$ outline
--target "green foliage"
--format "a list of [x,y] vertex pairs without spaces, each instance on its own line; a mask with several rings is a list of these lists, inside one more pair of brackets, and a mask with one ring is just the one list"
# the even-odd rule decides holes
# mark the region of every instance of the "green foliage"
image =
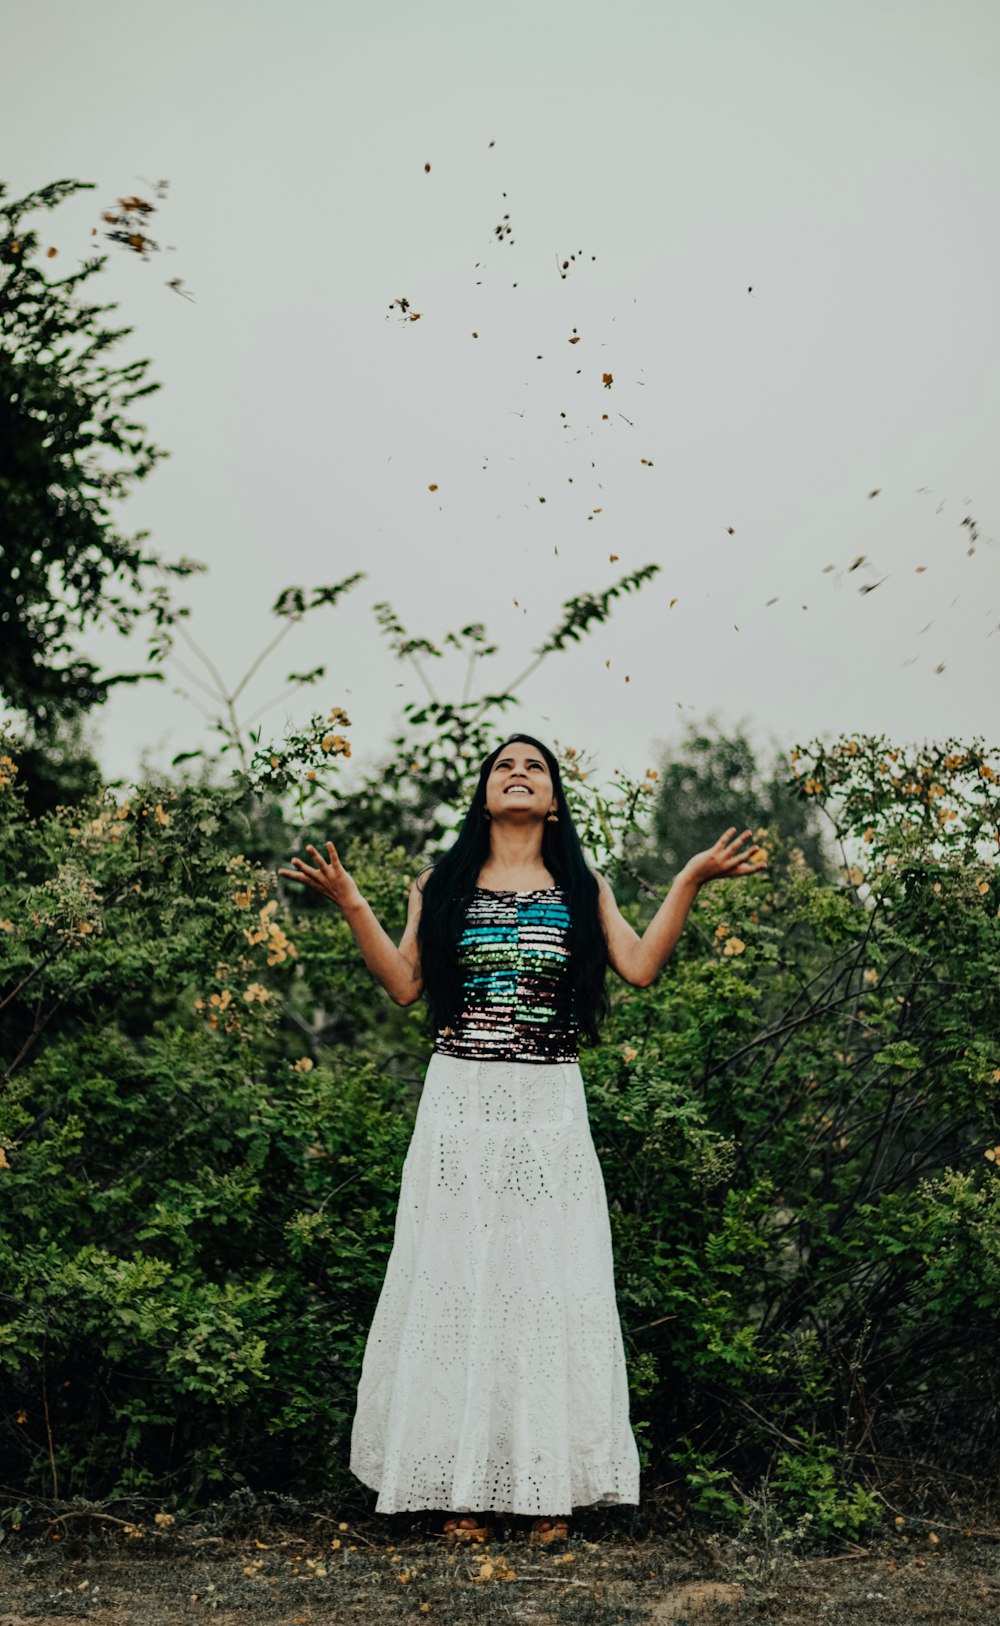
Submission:
[[[479,661],[497,653],[482,622],[472,622],[436,641],[408,633],[387,601],[375,606],[377,619],[395,657],[409,662],[426,692],[427,700],[404,705],[405,730],[392,741],[393,753],[337,811],[415,850],[430,854],[447,844],[457,808],[466,805],[483,759],[509,732],[518,732],[517,720],[507,715],[517,706],[516,690],[548,657],[579,641],[610,618],[615,601],[646,586],[660,571],[652,563],[619,579],[602,592],[577,595],[564,602],[562,617],[525,668],[498,691],[475,693]],[[449,656],[461,658],[464,668],[460,692],[445,698],[428,677],[427,664]],[[618,798],[600,813],[593,798],[583,797],[574,814],[590,803],[590,825],[610,813]],[[587,777],[575,752],[566,761],[574,780],[580,782]],[[600,846],[611,856],[602,836]]]
[[[408,884],[425,854],[354,818],[337,777],[347,718],[321,714],[221,785],[146,784],[125,798],[102,789],[32,811],[13,739],[0,752],[0,1041],[4,1062],[0,1115],[0,1369],[6,1400],[0,1420],[3,1482],[28,1494],[172,1496],[184,1504],[242,1482],[367,1500],[345,1467],[361,1354],[392,1242],[399,1180],[427,1056],[421,1009],[392,1006],[364,970],[344,921],[312,894],[278,888],[275,868],[304,843],[332,834],[387,930],[402,931]],[[703,887],[668,967],[646,990],[616,983],[603,1043],[582,1056],[593,1136],[607,1184],[635,1427],[649,1484],[682,1477],[692,1504],[746,1530],[761,1513],[822,1535],[856,1535],[876,1516],[879,1460],[908,1452],[973,1472],[992,1463],[998,1402],[995,1362],[1000,1275],[1000,906],[995,857],[996,769],[981,745],[905,757],[881,741],[850,740],[791,755],[787,792],[829,819],[845,862],[835,875],[816,873],[793,836],[762,826],[768,873]],[[656,783],[601,785],[583,756],[565,752],[565,782],[591,853],[612,874],[627,874],[629,844],[647,821]],[[625,899],[624,912],[639,926],[650,904]]]
[[815,808],[797,794],[787,757],[781,752],[772,766],[762,768],[744,734],[724,735],[716,726],[689,723],[676,747],[662,758],[651,776],[656,788],[648,828],[631,830],[624,849],[630,863],[622,881],[631,896],[639,896],[665,883],[683,864],[690,853],[711,846],[722,829],[767,827],[800,848],[809,868],[828,879],[832,870]]
[[62,278],[50,278],[36,262],[42,251],[38,233],[24,222],[35,210],[50,210],[91,183],[67,180],[51,184],[17,201],[0,202],[0,547],[5,602],[0,614],[0,696],[42,732],[105,701],[112,685],[161,674],[145,672],[101,676],[95,664],[77,651],[75,635],[98,623],[129,633],[142,617],[164,630],[173,619],[167,583],[200,567],[189,559],[167,564],[145,548],[146,531],[127,538],[116,527],[112,506],[167,453],[147,440],[144,427],[133,419],[134,403],[160,387],[146,380],[148,359],[112,367],[107,353],[133,330],[108,327],[102,319],[117,306],[88,303],[81,292],[107,258],[90,259]]

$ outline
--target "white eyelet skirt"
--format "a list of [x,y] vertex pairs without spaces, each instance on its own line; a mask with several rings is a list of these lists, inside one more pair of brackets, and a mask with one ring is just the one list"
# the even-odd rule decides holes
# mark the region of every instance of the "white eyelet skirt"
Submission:
[[593,1144],[580,1065],[465,1060],[435,1052],[431,1057],[402,1174],[393,1245],[364,1353],[351,1439],[350,1471],[378,1494],[376,1513],[420,1509],[568,1516],[576,1505],[639,1503],[639,1456],[630,1422],[626,1362],[615,1292],[611,1235],[603,1174]]

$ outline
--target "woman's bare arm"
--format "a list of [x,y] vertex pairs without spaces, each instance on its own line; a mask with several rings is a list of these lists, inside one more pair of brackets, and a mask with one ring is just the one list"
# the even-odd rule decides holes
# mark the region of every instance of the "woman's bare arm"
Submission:
[[422,886],[429,869],[411,885],[406,925],[398,947],[392,941],[352,878],[343,867],[332,842],[328,842],[326,859],[310,844],[307,849],[314,859],[313,866],[293,857],[294,869],[280,868],[279,874],[304,882],[336,904],[347,922],[369,971],[397,1004],[404,1006],[415,1002],[422,992],[417,931],[422,901]]
[[693,857],[676,876],[666,896],[641,937],[621,915],[609,883],[598,874],[600,918],[607,942],[609,962],[622,979],[635,986],[646,987],[653,982],[672,953],[700,887],[711,879],[754,874],[766,868],[766,863],[750,864],[747,858],[759,848],[744,849],[742,845],[752,834],[748,829],[734,841],[735,827],[731,827],[711,848]]

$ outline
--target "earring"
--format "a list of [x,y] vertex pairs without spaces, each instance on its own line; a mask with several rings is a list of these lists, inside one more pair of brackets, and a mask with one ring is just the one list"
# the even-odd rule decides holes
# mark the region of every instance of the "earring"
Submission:
[[546,818],[546,822],[557,823],[558,821],[558,814],[553,810],[549,812]]

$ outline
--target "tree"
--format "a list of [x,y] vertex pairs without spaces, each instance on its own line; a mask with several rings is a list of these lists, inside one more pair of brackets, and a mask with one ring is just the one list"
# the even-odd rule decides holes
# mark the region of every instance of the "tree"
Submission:
[[[113,685],[160,677],[160,672],[121,672],[106,676],[78,650],[75,634],[106,623],[127,634],[144,618],[152,621],[154,659],[166,629],[179,612],[171,608],[168,579],[203,567],[188,559],[167,564],[144,546],[148,531],[125,537],[116,526],[112,507],[168,453],[152,443],[133,415],[134,403],[160,387],[146,378],[148,359],[112,367],[106,353],[133,329],[108,327],[102,319],[118,306],[88,303],[80,291],[105,265],[107,256],[94,257],[60,280],[49,278],[35,262],[43,252],[37,233],[22,223],[33,210],[50,209],[91,183],[64,179],[0,207],[0,583],[0,698],[42,736],[51,734],[60,720],[80,715],[105,701]],[[0,182],[0,201],[8,189]]]
[[692,854],[711,845],[725,827],[767,828],[800,848],[809,868],[830,879],[834,865],[822,841],[814,808],[790,790],[790,764],[782,754],[767,767],[761,767],[744,734],[725,735],[710,718],[704,725],[690,723],[675,752],[662,758],[655,777],[656,793],[648,838],[633,838],[631,857],[636,881],[659,887],[674,875]]

